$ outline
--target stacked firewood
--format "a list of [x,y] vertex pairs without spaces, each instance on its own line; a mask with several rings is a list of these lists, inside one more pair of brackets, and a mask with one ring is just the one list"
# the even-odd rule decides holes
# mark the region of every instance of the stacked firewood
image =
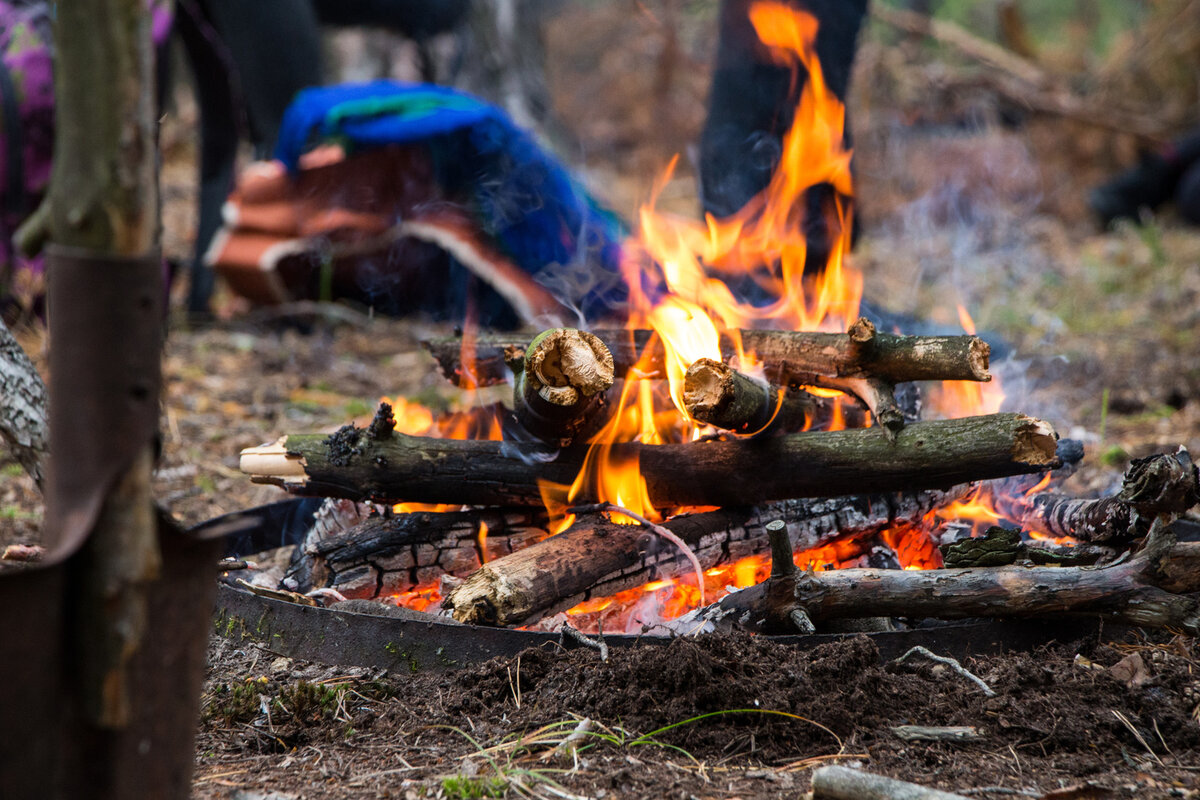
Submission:
[[[900,525],[914,526],[982,480],[1009,479],[1005,515],[1030,530],[1123,546],[1147,534],[1153,520],[1184,512],[1198,500],[1196,468],[1183,452],[1134,463],[1121,495],[1103,500],[1078,500],[1051,493],[1027,494],[1036,476],[1062,466],[1064,450],[1049,423],[1013,412],[939,421],[912,420],[896,387],[920,380],[988,380],[988,345],[975,336],[903,336],[881,333],[861,319],[844,334],[741,330],[741,346],[761,361],[762,379],[734,368],[735,341],[722,340],[723,360],[701,359],[688,366],[682,400],[691,418],[726,433],[677,444],[613,443],[611,453],[639,465],[652,506],[661,509],[696,509],[654,525],[620,525],[586,486],[574,497],[576,520],[566,531],[549,537],[542,488],[547,483],[570,486],[586,463],[590,440],[611,420],[626,375],[666,378],[665,355],[653,332],[550,330],[529,339],[486,338],[473,342],[469,364],[457,339],[428,343],[447,377],[463,386],[513,382],[513,408],[505,415],[505,441],[455,440],[399,433],[386,403],[367,427],[346,426],[331,436],[294,434],[242,453],[242,469],[258,482],[276,484],[293,493],[380,504],[449,503],[461,511],[376,514],[332,535],[316,534],[301,547],[286,582],[295,591],[329,587],[348,597],[387,597],[450,575],[444,607],[459,622],[523,626],[580,603],[667,576],[702,570],[768,551],[793,552],[835,542],[862,541],[863,564],[878,533]],[[914,589],[884,611],[877,605],[830,602],[827,597],[861,596],[877,577],[858,570],[798,575],[779,564],[771,581],[731,597],[772,610],[752,625],[765,629],[851,615],[981,616],[1006,614],[1005,603],[907,602],[929,589],[912,571],[887,570],[889,581]],[[859,402],[858,421],[871,427],[821,431],[835,414],[832,399],[801,387],[835,388]],[[1046,608],[1010,603],[1006,613],[1064,613],[1079,610],[1059,589]],[[1145,598],[1125,592],[1128,602],[1103,605],[1104,612],[1150,620]],[[1041,575],[1001,579],[1007,591],[1044,593]],[[1118,581],[1144,581],[1164,570],[1126,568]],[[1184,558],[1161,544],[1155,558]],[[1191,613],[1171,605],[1171,624]],[[1063,576],[1080,568],[1044,567]]]

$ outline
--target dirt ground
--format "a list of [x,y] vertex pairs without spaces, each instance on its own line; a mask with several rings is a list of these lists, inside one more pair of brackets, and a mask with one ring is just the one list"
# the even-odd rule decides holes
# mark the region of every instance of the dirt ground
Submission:
[[[978,797],[1200,797],[1200,650],[1193,639],[1163,635],[1057,643],[1037,652],[983,657],[964,664],[997,692],[994,698],[941,666],[880,664],[869,640],[851,639],[800,655],[768,640],[722,636],[614,653],[606,664],[591,650],[534,650],[446,675],[396,674],[283,659],[256,643],[212,637],[197,748],[196,798],[375,798],[525,796],[732,798],[802,796],[817,765],[841,763]],[[1126,140],[1061,118],[1033,116],[1014,126],[950,113],[942,98],[914,92],[941,62],[901,63],[887,36],[872,28],[862,43],[852,101],[862,235],[854,256],[871,303],[922,320],[953,326],[961,302],[980,327],[1008,343],[1008,354],[992,364],[1008,395],[1004,408],[1041,416],[1088,447],[1084,464],[1067,489],[1082,494],[1110,489],[1130,459],[1184,445],[1200,453],[1200,233],[1166,214],[1108,232],[1097,231],[1082,209],[1086,190],[1131,151]],[[387,320],[356,310],[297,322],[247,308],[222,294],[217,323],[193,327],[176,310],[166,348],[163,453],[154,484],[159,500],[185,525],[282,498],[278,490],[250,484],[237,469],[239,451],[289,432],[325,431],[368,416],[380,397],[407,397],[444,409],[457,400],[417,342],[447,329],[417,319]],[[663,20],[631,9],[642,4],[576,3],[547,31],[556,108],[572,125],[578,167],[598,193],[631,219],[659,164],[695,140],[713,41],[702,17],[678,19],[680,61],[661,79]],[[164,132],[164,246],[169,256],[186,259],[194,227],[194,118],[185,101],[167,120]],[[0,543],[37,541],[41,497],[16,464],[0,463]],[[984,738],[959,743],[904,743],[891,729],[898,725],[974,726]],[[676,210],[695,211],[695,187],[686,160],[663,200]],[[594,725],[575,756],[546,756],[586,716]],[[16,331],[22,344],[44,366],[45,332],[33,325]],[[657,91],[671,103],[658,117],[635,99]],[[1108,668],[1136,654],[1143,665],[1114,675]]]

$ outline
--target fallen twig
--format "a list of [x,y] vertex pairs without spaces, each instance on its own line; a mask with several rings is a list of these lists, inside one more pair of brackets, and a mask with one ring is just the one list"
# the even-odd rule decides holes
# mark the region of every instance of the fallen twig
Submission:
[[579,644],[598,650],[601,658],[602,662],[607,662],[609,654],[609,649],[602,636],[595,638],[590,637],[584,634],[565,621],[560,629],[560,634],[562,637],[569,638]]
[[902,663],[911,656],[920,655],[949,667],[957,673],[979,686],[985,695],[989,697],[996,697],[996,692],[981,679],[963,667],[959,662],[952,658],[936,655],[923,646],[918,645],[912,648],[893,662]]

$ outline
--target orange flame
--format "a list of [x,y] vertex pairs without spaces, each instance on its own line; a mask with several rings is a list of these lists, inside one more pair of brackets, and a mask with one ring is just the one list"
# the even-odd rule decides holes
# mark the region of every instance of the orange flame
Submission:
[[[655,211],[656,201],[678,162],[673,159],[657,182],[648,204],[639,210],[639,239],[627,243],[621,267],[629,292],[628,327],[654,330],[651,344],[625,378],[610,421],[592,439],[581,470],[570,486],[546,483],[539,485],[551,519],[550,534],[557,534],[576,522],[568,510],[582,500],[604,500],[656,521],[684,509],[655,508],[637,462],[619,443],[659,444],[693,440],[710,431],[686,415],[682,394],[683,373],[696,359],[732,353],[737,367],[751,373],[758,368],[754,352],[743,352],[738,329],[756,327],[842,331],[857,317],[864,281],[847,259],[852,215],[851,153],[844,141],[844,106],[827,86],[814,48],[818,22],[811,15],[775,1],[761,0],[750,7],[750,20],[757,34],[777,61],[807,74],[791,127],[783,138],[780,163],[766,188],[730,218],[695,220]],[[920,525],[895,526],[863,540],[841,540],[794,554],[794,562],[805,570],[867,565],[870,548],[881,542],[890,547],[903,568],[936,568],[943,562],[931,534],[939,519],[978,519],[980,527],[999,518],[982,491],[929,515]],[[612,618],[626,628],[644,615],[665,619],[680,615],[699,601],[701,588],[686,579],[660,580],[607,597],[590,599],[566,612],[573,617]],[[986,384],[949,381],[929,394],[929,404],[941,414],[952,416],[997,411],[1004,398],[997,381]],[[815,274],[804,273],[809,249],[806,233],[807,192],[816,185],[832,186],[835,198],[822,212],[833,239],[827,264]],[[722,596],[728,586],[747,587],[764,580],[770,574],[770,557],[758,554],[710,569],[704,574],[704,593],[710,598]],[[488,435],[500,438],[499,422],[493,415],[490,428],[463,412],[425,425],[426,434],[451,437]],[[469,319],[463,338],[461,385],[473,390],[475,327]],[[765,305],[740,301],[730,285],[733,280],[754,285],[770,298]],[[437,588],[420,587],[397,597],[397,601],[424,608],[438,595]],[[839,392],[813,388],[815,394],[837,398],[832,427],[846,427],[841,402],[850,400]],[[665,353],[666,384],[646,378],[658,369],[650,363],[655,350]],[[960,306],[963,329],[974,333],[974,323]],[[480,553],[486,558],[486,525],[479,530]],[[633,522],[616,513],[614,522]]]

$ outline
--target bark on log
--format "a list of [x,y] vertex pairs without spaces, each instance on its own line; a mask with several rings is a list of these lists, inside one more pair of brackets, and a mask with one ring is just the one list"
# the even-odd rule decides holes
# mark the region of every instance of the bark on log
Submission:
[[17,461],[41,488],[43,480],[42,461],[48,450],[48,429],[46,388],[38,372],[24,351],[14,338],[4,323],[0,319],[0,385],[5,388],[0,394],[0,440],[7,444]]
[[812,777],[813,800],[969,800],[965,796],[946,792],[841,766],[825,766],[816,770]]
[[443,574],[464,578],[485,564],[531,545],[547,536],[545,514],[541,511],[492,509],[444,513],[421,512],[371,518],[339,535],[303,545],[297,551],[282,584],[287,588],[303,593],[323,586],[335,589],[347,598],[377,598],[404,592],[424,584],[436,583]]
[[525,430],[540,440],[565,447],[576,438],[585,438],[599,429],[604,420],[603,410],[608,406],[605,393],[613,386],[614,372],[612,355],[602,341],[591,333],[568,328],[558,328],[544,332],[533,339],[524,356],[522,371],[517,375],[514,390],[514,411],[517,420]]
[[[448,596],[446,603],[457,620],[474,624],[524,625],[589,599],[606,596],[667,576],[691,571],[690,563],[678,548],[639,526],[617,525],[594,515],[560,534],[483,566]],[[862,538],[869,548],[872,536],[887,527],[918,523],[926,513],[967,492],[965,485],[948,492],[933,491],[894,495],[787,501],[753,508],[734,508],[677,517],[662,524],[690,545],[703,570],[770,550],[769,524],[784,522],[793,551],[806,550],[837,539]]]
[[[834,415],[836,399],[817,396],[798,388],[774,386],[752,379],[722,362],[709,359],[700,359],[692,364],[685,373],[683,395],[685,407],[692,418],[721,429],[743,434],[776,432],[791,433],[807,430],[823,430],[829,427]],[[859,419],[854,405],[846,405],[847,427],[863,427],[866,419]]]
[[912,571],[853,569],[803,573],[769,580],[734,594],[678,623],[693,626],[702,619],[716,626],[734,625],[761,633],[791,631],[791,613],[802,610],[814,623],[841,618],[899,616],[956,619],[972,617],[1041,617],[1099,615],[1133,625],[1153,628],[1178,627],[1193,635],[1200,634],[1200,599],[1187,593],[1200,592],[1200,543],[1177,544],[1161,524],[1147,538],[1147,547],[1134,559],[1102,569],[1055,567],[1013,567]]
[[[1042,471],[1060,466],[1055,451],[1056,435],[1049,423],[1022,415],[1009,413],[960,419],[919,422],[905,427],[892,442],[879,428],[795,434],[766,439],[702,442],[658,446],[627,444],[613,446],[616,456],[639,460],[651,502],[658,508],[704,505],[734,506],[795,498],[943,488],[971,481]],[[580,446],[563,451],[555,461],[529,463],[504,442],[431,439],[347,426],[332,435],[286,435],[275,443],[242,451],[241,468],[256,482],[279,485],[293,493],[392,503],[402,501],[504,506],[541,504],[538,480],[570,485],[578,473],[587,449]],[[583,495],[576,502],[586,503],[602,499]]]
[[1029,529],[1054,537],[1072,537],[1086,542],[1123,544],[1146,535],[1152,522],[1160,514],[1181,514],[1200,502],[1200,474],[1185,448],[1173,454],[1158,454],[1132,462],[1124,477],[1121,491],[1114,496],[1098,499],[1077,499],[1054,493],[1040,493],[1029,496],[1018,494],[1000,498],[997,507],[1001,514]]
[[[875,377],[891,383],[925,380],[990,380],[988,369],[990,346],[976,336],[905,336],[877,332],[869,321],[860,318],[846,334],[761,330],[738,331],[745,352],[753,353],[764,366],[768,379],[774,382],[819,385],[822,378]],[[665,377],[661,348],[652,330],[595,330],[613,354],[617,375],[624,375],[642,356],[650,346],[649,358],[641,363],[642,370]],[[510,337],[481,337],[476,343],[473,377],[482,385],[507,382],[509,375],[508,361],[525,346],[525,341]],[[428,340],[425,345],[438,361],[446,378],[457,383],[462,378],[461,339]],[[739,352],[728,335],[721,337],[722,357],[727,360]]]

